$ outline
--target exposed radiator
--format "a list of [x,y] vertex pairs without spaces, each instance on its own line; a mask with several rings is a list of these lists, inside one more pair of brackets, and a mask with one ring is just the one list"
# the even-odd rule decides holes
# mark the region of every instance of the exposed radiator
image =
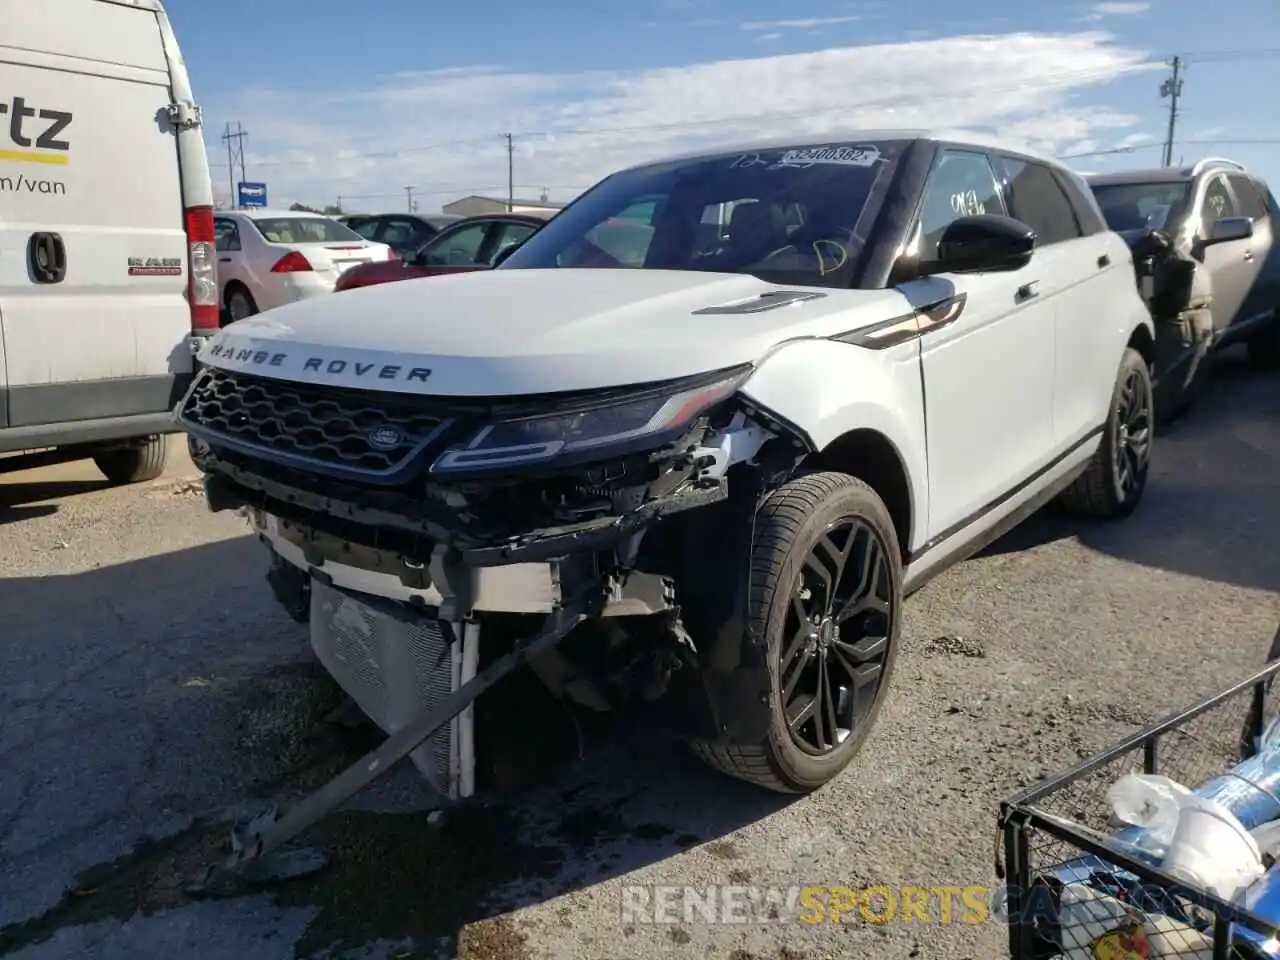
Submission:
[[[452,632],[447,625],[400,604],[370,596],[341,591],[312,579],[310,629],[312,646],[323,665],[360,708],[383,730],[393,734],[418,715],[441,701],[474,674],[478,630],[457,624]],[[422,744],[409,757],[442,800],[456,800],[472,794],[474,779],[472,712],[470,708]]]

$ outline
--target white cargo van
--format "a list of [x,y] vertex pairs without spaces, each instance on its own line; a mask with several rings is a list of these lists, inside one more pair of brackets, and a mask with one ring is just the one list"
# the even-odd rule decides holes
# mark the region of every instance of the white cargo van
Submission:
[[196,344],[219,329],[211,181],[200,121],[184,63],[160,0],[0,0],[0,454],[55,448],[69,457],[90,456],[110,481],[129,482],[154,478],[164,470],[170,432],[176,431],[172,410],[190,383]]

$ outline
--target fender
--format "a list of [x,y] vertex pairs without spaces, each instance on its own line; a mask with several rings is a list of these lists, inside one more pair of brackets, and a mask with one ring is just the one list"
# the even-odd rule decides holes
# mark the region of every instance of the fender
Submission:
[[[928,503],[927,465],[925,461],[924,397],[918,339],[881,350],[871,350],[837,340],[813,338],[788,342],[764,358],[740,391],[748,401],[792,427],[817,450],[825,449],[832,441],[855,429],[871,429],[883,435],[894,447],[906,471],[913,518],[927,517]],[[912,522],[912,543],[903,545],[908,551],[919,548],[928,524]]]

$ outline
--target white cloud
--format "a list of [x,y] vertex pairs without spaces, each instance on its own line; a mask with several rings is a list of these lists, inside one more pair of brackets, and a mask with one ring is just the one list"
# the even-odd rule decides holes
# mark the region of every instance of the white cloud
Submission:
[[[355,89],[307,92],[247,88],[228,102],[205,102],[213,163],[221,160],[216,138],[225,117],[242,121],[247,134],[247,175],[268,182],[273,203],[330,203],[343,194],[349,208],[402,208],[405,184],[415,185],[424,212],[465,193],[506,193],[507,146],[503,131],[515,132],[514,177],[519,195],[535,195],[545,185],[553,199],[568,199],[613,169],[687,149],[772,137],[820,138],[857,127],[964,127],[994,130],[1049,150],[1104,136],[1119,137],[1138,119],[1080,100],[1080,94],[1134,70],[1164,69],[1143,51],[1121,46],[1106,32],[1073,34],[1014,33],[852,47],[660,68],[552,73],[521,72],[486,66],[401,74]],[[226,195],[227,168],[214,168],[215,189]]]
[[741,29],[749,31],[758,31],[788,29],[807,29],[821,26],[832,25],[854,22],[864,18],[857,16],[841,16],[835,17],[750,22],[741,24]]
[[1092,6],[1087,14],[1081,20],[1088,22],[1096,22],[1110,16],[1130,16],[1144,13],[1151,8],[1151,2],[1102,2]]
[[764,33],[756,36],[756,41],[761,42],[765,42],[777,40],[782,37],[782,33]]

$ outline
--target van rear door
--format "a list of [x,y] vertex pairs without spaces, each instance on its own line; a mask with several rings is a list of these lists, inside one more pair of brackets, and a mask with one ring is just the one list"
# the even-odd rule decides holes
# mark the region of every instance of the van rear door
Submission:
[[169,117],[170,77],[156,9],[101,0],[0,0],[0,250],[0,330],[8,382],[7,419],[12,428],[171,410],[190,376],[193,361],[186,339],[192,327],[187,296],[187,251],[177,139]]

